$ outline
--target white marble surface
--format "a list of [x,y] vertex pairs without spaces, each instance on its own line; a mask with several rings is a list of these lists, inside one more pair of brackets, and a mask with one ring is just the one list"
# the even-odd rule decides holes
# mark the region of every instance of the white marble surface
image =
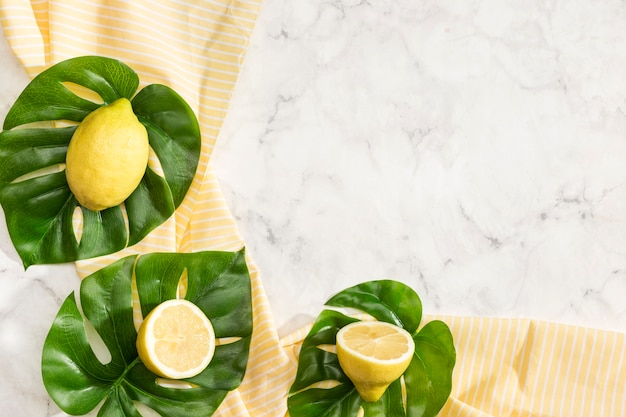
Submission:
[[[265,0],[227,117],[212,158],[227,201],[254,260],[258,264],[281,335],[313,320],[329,295],[358,282],[388,277],[408,283],[421,295],[425,313],[499,317],[527,317],[626,332],[626,30],[626,3],[615,0],[446,1],[416,0],[377,1]],[[59,410],[48,398],[40,379],[40,355],[45,335],[62,299],[77,285],[72,265],[38,266],[24,271],[10,241],[3,216],[0,223],[0,402],[6,415],[25,416],[55,415]],[[28,80],[2,38],[0,42],[0,114],[2,118]]]
[[326,2],[267,0],[264,5],[232,104],[214,155],[214,163],[226,197],[250,251],[260,268],[279,328],[285,330],[316,313],[330,294],[356,282],[387,277],[407,282],[422,296],[426,313],[535,318],[626,331],[626,33],[626,4],[615,1],[361,1]]

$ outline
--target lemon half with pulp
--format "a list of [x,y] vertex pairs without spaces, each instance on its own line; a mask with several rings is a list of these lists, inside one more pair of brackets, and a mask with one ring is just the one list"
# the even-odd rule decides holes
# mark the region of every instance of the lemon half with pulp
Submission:
[[364,401],[369,402],[377,401],[384,393],[388,386],[405,372],[413,357],[414,351],[414,342],[410,334],[402,328],[389,323],[377,321],[359,321],[347,325],[340,329],[336,337],[337,354],[340,366],[353,383]]
[[189,301],[182,299],[173,299],[161,303],[148,314],[140,326],[136,343],[140,359],[149,370],[156,374],[165,378],[176,379],[189,378],[198,374],[206,368],[212,359],[216,344],[214,330],[210,321],[199,307]]

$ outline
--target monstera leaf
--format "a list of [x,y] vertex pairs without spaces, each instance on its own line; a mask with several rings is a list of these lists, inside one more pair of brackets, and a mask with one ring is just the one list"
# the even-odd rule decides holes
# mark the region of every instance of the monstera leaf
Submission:
[[[25,267],[35,264],[68,262],[112,253],[138,242],[170,216],[182,201],[194,177],[199,160],[201,141],[198,123],[192,110],[178,94],[164,85],[151,84],[136,93],[139,83],[138,75],[129,67],[114,59],[92,56],[68,59],[51,67],[33,79],[18,98],[7,114],[0,137],[0,203],[4,210],[10,237]],[[120,206],[97,212],[80,207],[68,186],[63,168],[68,145],[78,123],[92,111],[121,98],[129,98],[137,118],[148,130],[150,146],[158,158],[162,175],[149,166],[136,191]],[[76,217],[83,226],[75,231]]]
[[[302,344],[296,378],[291,387],[288,399],[290,417],[356,417],[362,408],[364,417],[434,417],[444,405],[451,391],[452,372],[456,359],[456,355],[451,332],[446,324],[437,320],[428,323],[418,330],[422,313],[421,302],[417,294],[409,287],[397,281],[382,280],[363,283],[347,289],[332,297],[326,304],[335,307],[356,308],[379,320],[391,323],[404,328],[411,333],[415,343],[415,354],[404,376],[392,383],[385,393],[378,401],[370,403],[363,401],[350,380],[341,369],[336,354],[323,346],[335,345],[337,332],[346,325],[358,319],[334,310],[323,310]],[[403,394],[402,381],[406,390],[406,398]]]
[[[62,410],[72,415],[82,415],[102,404],[97,416],[140,416],[136,402],[165,416],[172,417],[205,417],[213,414],[228,392],[238,387],[242,381],[247,363],[252,330],[251,285],[243,251],[235,252],[202,252],[190,254],[165,254],[159,253],[126,257],[83,279],[80,289],[80,309],[73,293],[68,296],[59,311],[45,341],[42,357],[42,371],[44,384],[49,394]],[[135,279],[143,316],[164,300],[175,298],[181,276],[186,276],[188,282],[185,298],[197,305],[211,321],[217,338],[221,340],[216,347],[214,357],[206,369],[197,376],[185,380],[192,388],[172,387],[147,370],[138,357],[135,345],[137,336],[133,318],[131,281]],[[108,361],[95,354],[98,350],[93,337],[89,337],[88,328],[94,329],[109,353]]]

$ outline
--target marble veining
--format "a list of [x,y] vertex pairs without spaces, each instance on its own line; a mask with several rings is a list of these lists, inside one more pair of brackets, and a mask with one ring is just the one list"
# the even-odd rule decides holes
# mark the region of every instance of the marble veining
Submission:
[[[312,321],[332,294],[351,285],[373,279],[392,278],[410,284],[421,296],[426,314],[533,318],[626,332],[626,4],[620,1],[560,0],[503,1],[361,0],[265,0],[212,160],[228,205],[251,254],[259,267],[280,334],[286,334]],[[71,265],[37,266],[24,271],[11,244],[3,217],[0,226],[0,402],[10,415],[39,416],[61,415],[44,390],[40,375],[41,346],[60,304],[79,283]],[[0,44],[1,118],[28,81],[2,37]]]
[[226,197],[252,254],[260,267],[281,333],[286,333],[317,314],[328,296],[350,284],[370,279],[395,278],[411,284],[422,296],[427,313],[525,317],[553,320],[625,331],[626,311],[619,299],[626,291],[622,270],[625,262],[625,207],[625,84],[622,75],[626,54],[619,41],[625,39],[624,6],[618,2],[570,4],[540,1],[517,6],[509,2],[482,1],[464,2],[288,2],[266,1],[213,160]]

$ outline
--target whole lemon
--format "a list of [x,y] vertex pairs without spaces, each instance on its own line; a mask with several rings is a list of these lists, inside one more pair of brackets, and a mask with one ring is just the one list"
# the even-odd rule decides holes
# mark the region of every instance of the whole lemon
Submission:
[[129,99],[121,98],[92,112],[79,124],[70,141],[66,158],[66,175],[69,187],[82,206],[94,211],[100,211],[120,204],[137,188],[146,170],[149,156],[149,144],[147,131],[134,114]]

